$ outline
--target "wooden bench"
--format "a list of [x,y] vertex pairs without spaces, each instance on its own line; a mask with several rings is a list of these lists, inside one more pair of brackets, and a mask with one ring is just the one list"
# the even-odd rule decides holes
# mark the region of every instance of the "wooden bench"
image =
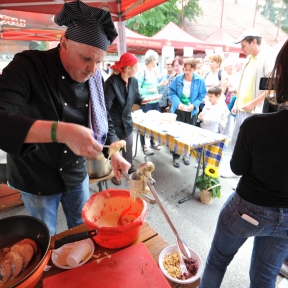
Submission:
[[0,210],[3,209],[14,206],[23,204],[23,200],[22,202],[21,197],[20,191],[10,188],[5,184],[0,184]]

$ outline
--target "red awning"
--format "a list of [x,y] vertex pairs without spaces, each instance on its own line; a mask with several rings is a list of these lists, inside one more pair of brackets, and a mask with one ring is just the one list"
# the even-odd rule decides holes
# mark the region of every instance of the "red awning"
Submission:
[[205,49],[215,49],[215,47],[221,47],[223,48],[223,52],[228,52],[243,53],[241,50],[240,44],[235,44],[234,42],[236,39],[227,32],[224,28],[220,27],[220,28],[216,30],[213,34],[206,39],[205,39],[204,43],[206,43]]
[[[163,41],[142,35],[135,32],[126,27],[125,28],[126,41],[127,51],[134,54],[141,54],[145,53],[148,49],[152,49],[156,51],[161,54],[162,49],[163,45]],[[119,35],[109,47],[108,49],[108,53],[116,53],[117,51],[117,44],[119,40]]]
[[58,27],[53,20],[53,15],[44,14],[28,12],[8,10],[0,10],[0,39],[9,40],[26,40],[49,41],[58,41],[65,30],[65,27]]
[[175,48],[176,49],[182,49],[185,47],[193,47],[195,51],[196,50],[201,50],[205,51],[202,49],[196,49],[197,45],[200,45],[204,43],[203,41],[196,38],[189,34],[178,26],[172,22],[170,22],[161,30],[151,37],[153,39],[163,40],[163,45],[166,46],[171,46]]
[[[89,6],[101,8],[110,12],[112,16],[114,21],[123,21],[135,16],[148,10],[167,1],[167,0],[107,0],[100,1],[98,0],[81,0]],[[25,11],[41,13],[50,14],[55,14],[61,10],[65,2],[71,2],[73,1],[56,0],[58,1],[52,0],[1,0],[0,9],[9,9],[21,11]]]

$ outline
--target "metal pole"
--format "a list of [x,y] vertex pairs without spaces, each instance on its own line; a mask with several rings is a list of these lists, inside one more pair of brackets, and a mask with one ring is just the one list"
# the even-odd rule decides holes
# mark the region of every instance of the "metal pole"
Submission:
[[280,26],[282,19],[284,7],[284,1],[282,1],[282,6],[279,19],[278,22],[278,27],[276,36],[275,40],[276,42],[278,37]]
[[258,0],[256,0],[255,13],[254,14],[253,27],[254,29],[256,17],[256,14],[258,10]]
[[220,23],[220,27],[222,27],[223,14],[224,8],[224,0],[222,0],[222,9]]
[[181,16],[181,29],[183,29],[183,25],[184,13],[184,3],[183,5],[184,0],[182,0]]

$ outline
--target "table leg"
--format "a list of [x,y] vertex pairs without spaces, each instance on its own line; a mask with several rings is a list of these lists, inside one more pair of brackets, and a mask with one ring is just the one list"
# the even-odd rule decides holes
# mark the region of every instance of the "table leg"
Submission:
[[135,149],[135,153],[133,157],[133,159],[136,157],[137,153],[138,142],[139,132],[137,132],[136,139],[135,143],[136,141]]
[[177,202],[180,204],[181,204],[187,201],[188,200],[189,200],[194,196],[196,188],[196,180],[199,174],[199,172],[201,164],[201,159],[203,156],[203,172],[204,174],[205,164],[205,147],[202,147],[201,153],[199,159],[199,163],[197,169],[194,183],[193,187],[192,192],[189,196],[182,199]]
[[99,192],[103,191],[102,181],[100,181],[98,182]]
[[[135,149],[135,153],[133,157],[134,158],[135,158],[137,154],[137,150],[138,142],[139,132],[137,132],[136,141]],[[147,156],[155,155],[154,154],[154,152],[148,153],[144,151],[142,152]]]

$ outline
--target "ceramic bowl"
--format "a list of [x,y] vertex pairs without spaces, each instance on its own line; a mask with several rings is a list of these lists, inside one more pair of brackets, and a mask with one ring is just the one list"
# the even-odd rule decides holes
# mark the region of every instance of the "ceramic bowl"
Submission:
[[161,115],[161,119],[162,121],[171,123],[176,121],[177,115],[173,113],[162,113]]
[[189,249],[191,253],[192,258],[198,261],[198,270],[195,276],[193,276],[190,278],[185,280],[181,280],[173,278],[173,277],[168,274],[166,269],[165,269],[163,264],[164,258],[166,254],[170,254],[174,252],[178,252],[178,247],[177,249],[176,243],[175,245],[171,245],[163,249],[160,254],[158,259],[158,263],[161,270],[165,277],[172,281],[176,283],[183,284],[187,284],[192,283],[199,279],[202,274],[203,270],[203,266],[202,261],[198,254],[193,250],[189,247]]

